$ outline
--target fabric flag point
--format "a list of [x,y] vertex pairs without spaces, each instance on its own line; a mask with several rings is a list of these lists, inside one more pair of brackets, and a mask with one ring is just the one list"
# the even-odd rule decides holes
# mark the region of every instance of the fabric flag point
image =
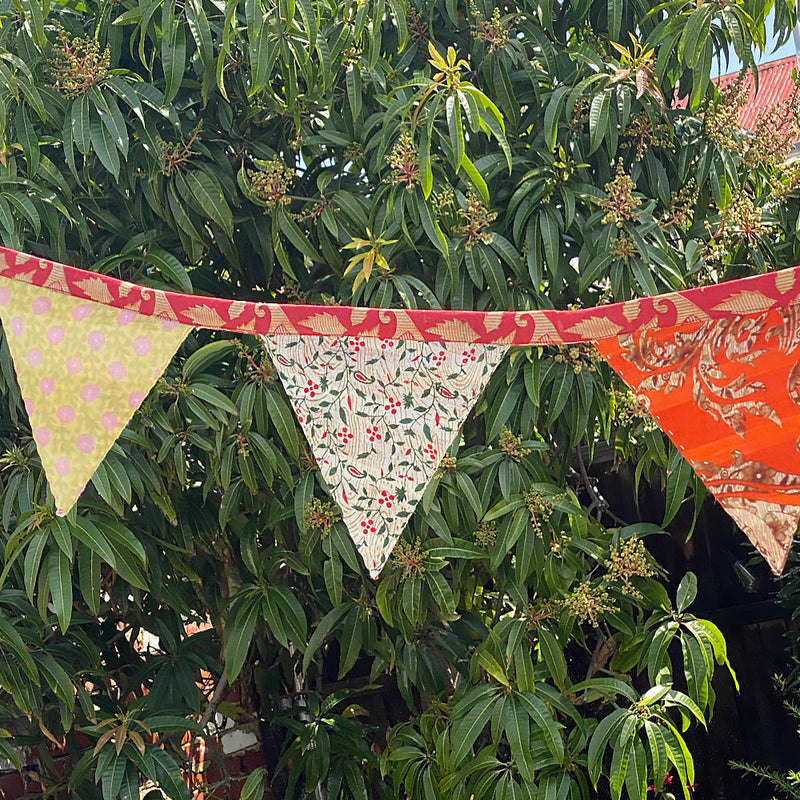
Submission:
[[341,508],[345,524],[373,579],[377,578],[441,460],[507,350],[507,346],[352,337],[274,335],[262,337],[330,491]]
[[670,328],[643,330],[594,343],[615,370],[625,380],[686,458],[720,504],[754,544],[777,575],[782,572],[800,517],[800,308],[795,304],[746,317],[741,316]]
[[163,325],[161,319],[114,308],[0,276],[0,315],[35,442],[60,516],[67,513],[192,327],[184,325]]

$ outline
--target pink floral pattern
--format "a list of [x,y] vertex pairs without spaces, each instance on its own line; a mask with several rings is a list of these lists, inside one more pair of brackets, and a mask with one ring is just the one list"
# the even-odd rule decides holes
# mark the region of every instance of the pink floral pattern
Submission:
[[342,337],[276,335],[263,337],[330,492],[342,509],[344,522],[373,579],[378,576],[441,460],[507,349],[503,346]]

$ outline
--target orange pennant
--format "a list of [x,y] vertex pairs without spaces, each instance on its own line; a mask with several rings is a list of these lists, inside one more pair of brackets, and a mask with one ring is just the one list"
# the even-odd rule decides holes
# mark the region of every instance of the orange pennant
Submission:
[[698,474],[710,491],[762,554],[777,575],[782,572],[800,517],[800,307],[792,305],[755,314],[669,328],[643,330],[595,343],[615,371],[626,381]]

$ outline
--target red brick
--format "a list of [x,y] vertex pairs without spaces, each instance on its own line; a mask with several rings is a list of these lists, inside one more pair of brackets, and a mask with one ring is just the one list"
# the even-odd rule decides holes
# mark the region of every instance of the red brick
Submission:
[[242,770],[241,758],[238,756],[234,756],[226,759],[225,764],[228,774],[234,777],[241,774]]
[[223,778],[219,763],[213,759],[204,761],[204,766],[203,773],[204,782],[208,785],[212,785],[220,782]]
[[3,774],[0,778],[0,797],[4,800],[17,800],[24,792],[24,786],[22,777],[18,772]]
[[265,764],[265,760],[263,752],[260,748],[244,752],[241,757],[242,763],[242,769],[245,774],[249,774],[257,768]]

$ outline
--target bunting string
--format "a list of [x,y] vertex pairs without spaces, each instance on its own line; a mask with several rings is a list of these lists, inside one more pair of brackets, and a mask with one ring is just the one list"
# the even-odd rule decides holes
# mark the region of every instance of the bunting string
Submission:
[[182,294],[142,286],[0,247],[0,275],[84,300],[174,321],[188,326],[259,335],[287,334],[360,337],[493,344],[513,346],[567,344],[612,338],[646,329],[698,325],[711,320],[761,313],[772,308],[783,308],[800,303],[800,267],[715,285],[587,309],[479,312],[455,310],[412,310],[259,303]]
[[650,411],[713,494],[779,575],[783,568],[800,516],[800,267],[731,282],[589,309],[480,312],[452,310],[406,310],[258,303],[167,292],[0,248],[0,316],[40,457],[60,515],[66,513],[193,327],[261,335],[333,498],[372,577],[377,577],[439,463],[509,347],[592,342]]

